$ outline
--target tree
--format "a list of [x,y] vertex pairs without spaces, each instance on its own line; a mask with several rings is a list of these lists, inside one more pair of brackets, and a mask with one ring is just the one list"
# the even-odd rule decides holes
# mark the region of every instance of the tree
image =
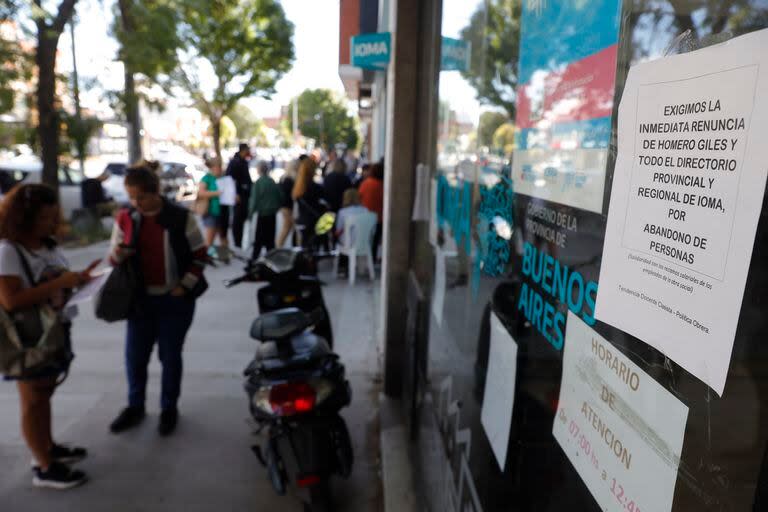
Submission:
[[262,129],[263,124],[255,115],[249,107],[242,103],[238,103],[227,116],[233,122],[236,129],[237,135],[241,140],[249,140],[258,136]]
[[493,142],[492,147],[502,151],[504,155],[509,155],[514,151],[515,137],[515,126],[510,122],[506,122],[498,127],[493,136]]
[[220,139],[224,146],[228,146],[234,143],[240,135],[235,124],[229,116],[222,116],[221,122]]
[[[221,120],[244,98],[254,96],[270,97],[278,80],[290,69],[294,56],[294,49],[292,41],[293,24],[287,20],[280,4],[275,0],[186,0],[180,4],[181,15],[180,36],[183,44],[182,65],[173,76],[173,83],[187,92],[195,105],[211,122],[215,154],[221,155]],[[206,87],[199,73],[199,69],[207,69],[215,79],[212,87]]]
[[58,190],[58,163],[60,128],[60,116],[55,104],[56,75],[55,71],[58,43],[63,30],[73,14],[75,6],[77,0],[61,0],[55,15],[49,13],[42,7],[42,0],[33,0],[33,17],[37,31],[37,47],[35,55],[35,61],[38,73],[37,101],[38,119],[38,136],[41,144],[43,169],[42,176],[43,182]]
[[66,128],[66,139],[63,140],[70,146],[70,153],[82,162],[87,155],[88,142],[98,131],[103,124],[97,118],[78,114],[73,115],[63,112],[61,116]]
[[355,118],[350,115],[344,102],[329,89],[309,89],[302,92],[298,97],[296,101],[292,101],[289,106],[287,119],[292,119],[294,104],[298,106],[299,129],[303,136],[315,139],[323,147],[331,147],[336,144],[343,143],[349,148],[356,148],[359,140]]
[[468,71],[462,71],[462,76],[477,90],[477,97],[482,103],[504,109],[507,113],[509,119],[515,119],[516,107],[517,68],[518,64],[520,29],[520,0],[491,0],[481,3],[470,19],[469,23],[461,32],[461,39],[470,42],[471,48],[470,65]]
[[[32,71],[32,66],[31,55],[23,49],[19,42],[4,38],[0,33],[0,113],[8,112],[14,108],[16,101],[16,91],[13,86],[13,83],[18,80],[27,80],[31,79]],[[0,16],[0,24],[4,20]]]
[[115,6],[115,18],[112,31],[119,43],[118,59],[124,63],[124,90],[119,96],[119,107],[123,112],[129,127],[128,133],[129,161],[134,162],[140,160],[143,154],[141,143],[141,123],[139,105],[140,96],[137,90],[137,75],[141,75],[149,82],[155,81],[161,76],[171,73],[178,65],[177,51],[182,44],[176,30],[178,16],[172,0],[118,0]]
[[508,121],[507,117],[505,114],[498,112],[483,112],[480,117],[477,132],[477,142],[479,146],[492,146],[495,132],[501,125]]

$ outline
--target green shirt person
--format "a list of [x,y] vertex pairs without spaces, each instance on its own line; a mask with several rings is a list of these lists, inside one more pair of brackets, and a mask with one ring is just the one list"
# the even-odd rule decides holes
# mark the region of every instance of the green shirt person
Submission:
[[[221,212],[219,195],[215,195],[209,196],[208,209],[207,214],[213,217],[218,217]],[[217,176],[210,172],[208,172],[200,181],[205,184],[205,189],[209,192],[218,192],[217,180]]]
[[254,242],[252,258],[257,260],[263,248],[268,252],[275,247],[276,225],[276,214],[283,203],[282,191],[269,175],[269,165],[264,161],[259,161],[257,167],[259,177],[252,187],[248,207],[249,217],[256,213],[258,217],[254,237]]
[[[283,202],[282,192],[278,185],[268,174],[268,167],[266,167],[263,174],[259,168],[259,177],[252,187],[249,202],[248,209],[249,217],[256,213],[262,216],[275,215],[280,208]],[[264,162],[265,167],[267,162]]]

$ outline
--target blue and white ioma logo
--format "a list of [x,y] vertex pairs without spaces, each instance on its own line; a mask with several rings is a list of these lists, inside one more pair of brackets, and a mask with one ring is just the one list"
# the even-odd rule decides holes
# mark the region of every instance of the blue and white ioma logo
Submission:
[[357,43],[354,48],[354,57],[364,57],[373,56],[388,55],[389,51],[386,41],[381,41],[377,42]]

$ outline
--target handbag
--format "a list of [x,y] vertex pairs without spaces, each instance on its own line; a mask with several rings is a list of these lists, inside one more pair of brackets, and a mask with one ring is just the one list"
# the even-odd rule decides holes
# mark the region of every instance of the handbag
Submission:
[[[107,322],[113,322],[127,319],[136,311],[139,300],[144,291],[142,278],[137,261],[136,253],[115,266],[104,284],[94,298],[94,311],[96,317]],[[128,247],[137,251],[137,240],[140,221],[140,217],[135,211],[131,216],[133,224],[131,240]]]
[[[44,374],[63,374],[59,381],[64,381],[73,357],[68,327],[63,324],[58,313],[49,304],[41,304],[10,313],[0,308],[0,372],[9,378],[20,379],[32,378]],[[30,286],[36,286],[29,264],[19,247],[14,244]]]

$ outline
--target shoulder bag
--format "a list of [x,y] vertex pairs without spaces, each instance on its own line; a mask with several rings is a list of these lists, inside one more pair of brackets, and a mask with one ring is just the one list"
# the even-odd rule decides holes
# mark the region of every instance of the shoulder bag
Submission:
[[[10,312],[0,309],[0,372],[7,377],[15,379],[27,379],[42,375],[64,375],[60,382],[65,378],[74,355],[72,353],[68,327],[63,324],[58,313],[49,304],[39,304],[22,310]],[[36,286],[28,261],[18,246],[14,244],[30,286]]]
[[134,211],[131,215],[132,227],[131,240],[128,246],[136,252],[114,267],[106,281],[94,298],[94,309],[96,317],[107,322],[113,322],[127,319],[136,311],[139,300],[144,292],[143,281],[139,268],[137,255],[138,249],[138,232],[140,228],[140,215]]

